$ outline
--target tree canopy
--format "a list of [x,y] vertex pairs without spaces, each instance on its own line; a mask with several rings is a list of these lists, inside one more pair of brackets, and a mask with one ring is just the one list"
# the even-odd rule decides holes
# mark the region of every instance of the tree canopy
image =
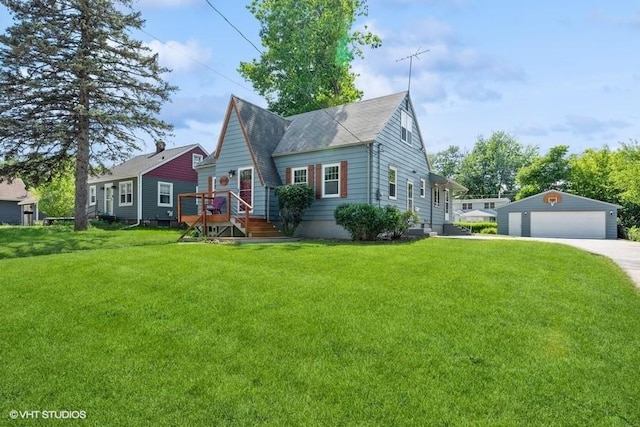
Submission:
[[518,200],[550,189],[554,189],[562,191],[566,190],[568,186],[569,171],[568,146],[564,145],[560,145],[551,148],[547,154],[543,156],[535,158],[532,163],[519,169],[516,176],[516,181],[520,188],[515,198]]
[[477,140],[472,151],[465,157],[461,164],[460,172],[457,177],[458,181],[469,189],[468,194],[477,197],[491,197],[515,194],[517,190],[516,175],[519,169],[529,164],[537,154],[537,147],[521,145],[514,137],[502,131],[495,132],[487,139],[480,135]]
[[455,178],[460,173],[462,162],[465,157],[465,153],[462,153],[459,146],[451,145],[446,149],[429,156],[431,167],[434,172],[448,178]]
[[49,181],[70,161],[75,162],[75,229],[87,229],[87,183],[89,172],[95,167],[104,166],[105,162],[119,162],[129,157],[131,153],[139,148],[141,134],[160,140],[169,134],[172,126],[156,118],[162,105],[176,88],[162,80],[162,74],[169,71],[158,64],[157,57],[139,41],[130,38],[130,29],[141,29],[144,23],[139,12],[132,11],[132,0],[72,0],[38,1],[0,0],[13,16],[13,23],[0,38],[0,153],[7,161],[0,169],[0,176],[21,176],[34,185]]
[[270,110],[285,116],[356,101],[362,97],[362,92],[355,87],[355,75],[351,69],[351,63],[355,57],[363,57],[363,47],[368,46],[374,48],[380,46],[381,38],[369,31],[351,31],[356,18],[367,14],[366,0],[253,0],[248,8],[261,24],[260,37],[265,48],[260,57],[249,62],[241,62],[239,71],[247,81],[251,81],[256,91],[266,98]]

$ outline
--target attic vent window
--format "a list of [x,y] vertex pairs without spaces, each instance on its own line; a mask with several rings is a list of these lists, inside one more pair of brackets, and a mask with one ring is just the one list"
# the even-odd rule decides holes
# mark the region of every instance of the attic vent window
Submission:
[[203,160],[203,155],[194,153],[192,155],[192,168],[195,169]]
[[401,113],[401,141],[411,145],[412,139],[412,135],[413,121],[411,116],[407,112],[403,110]]

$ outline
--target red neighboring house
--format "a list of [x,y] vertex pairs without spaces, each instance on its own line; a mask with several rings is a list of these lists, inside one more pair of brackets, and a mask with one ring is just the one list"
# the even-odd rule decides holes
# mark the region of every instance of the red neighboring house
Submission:
[[195,168],[208,154],[198,143],[166,150],[164,143],[158,142],[154,153],[140,155],[112,168],[110,173],[89,179],[88,209],[90,217],[96,217],[135,224],[146,224],[166,226],[177,225],[177,194],[196,192],[198,178]]

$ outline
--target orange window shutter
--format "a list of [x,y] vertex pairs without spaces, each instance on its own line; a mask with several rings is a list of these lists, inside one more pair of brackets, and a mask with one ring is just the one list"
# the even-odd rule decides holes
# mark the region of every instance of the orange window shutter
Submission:
[[210,176],[208,178],[208,188],[207,190],[210,197],[213,191],[213,178],[214,177]]
[[308,165],[308,175],[307,173],[308,179],[308,185],[312,187],[314,187],[314,165]]
[[347,186],[348,182],[347,165],[347,161],[342,161],[340,165],[340,197],[342,198],[346,198],[347,196]]
[[291,169],[289,166],[285,171],[285,184],[290,184],[292,183],[291,174]]
[[323,183],[322,174],[322,165],[320,164],[316,164],[315,169],[316,174],[315,175],[316,179],[315,180],[316,199],[320,199],[322,196],[322,187]]

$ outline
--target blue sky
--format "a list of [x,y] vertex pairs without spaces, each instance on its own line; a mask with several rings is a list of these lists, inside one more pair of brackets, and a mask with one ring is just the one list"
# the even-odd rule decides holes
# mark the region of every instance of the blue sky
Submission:
[[[382,37],[383,47],[366,51],[364,59],[355,61],[352,68],[360,75],[356,83],[366,99],[407,90],[409,61],[396,61],[420,50],[430,50],[412,63],[411,95],[427,150],[431,154],[455,144],[470,151],[480,134],[488,136],[494,131],[506,131],[522,143],[537,145],[543,154],[552,146],[566,144],[576,154],[587,148],[618,147],[618,143],[640,138],[640,3],[636,0],[549,0],[527,1],[499,0],[369,0],[369,14],[356,25],[366,25]],[[172,147],[197,142],[211,153],[216,146],[225,110],[231,93],[262,106],[266,103],[236,71],[240,61],[251,61],[259,53],[203,0],[138,0],[136,7],[146,20],[145,32],[138,36],[159,53],[161,63],[175,70],[166,78],[181,88],[163,110],[163,118],[175,125],[175,139],[166,142]],[[208,0],[257,46],[261,48],[258,23],[245,7],[250,1]],[[7,13],[1,13],[0,26],[8,25]]]

